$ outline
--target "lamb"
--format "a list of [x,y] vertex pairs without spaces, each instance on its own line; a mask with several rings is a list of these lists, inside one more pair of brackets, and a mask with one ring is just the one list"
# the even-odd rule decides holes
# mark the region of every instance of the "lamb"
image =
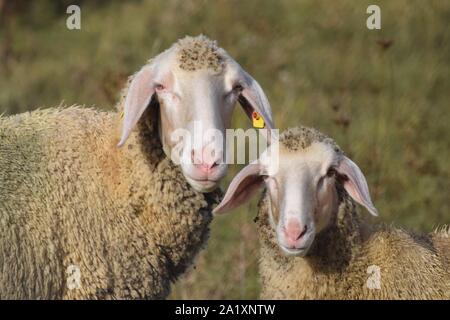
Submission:
[[222,131],[229,126],[233,106],[238,99],[247,111],[256,111],[264,118],[268,127],[272,126],[271,110],[266,97],[256,81],[252,78],[214,42],[203,36],[182,38],[170,48],[153,59],[129,80],[115,113],[76,106],[40,110],[8,117],[0,117],[0,270],[0,299],[163,299],[170,293],[170,285],[191,263],[208,238],[212,207],[220,195],[218,185],[226,167],[202,148],[182,151],[195,161],[176,164],[171,153],[176,145],[171,136],[178,129],[190,130],[192,121]]
[[355,202],[362,204],[373,216],[378,214],[371,200],[366,180],[358,166],[344,154],[335,142],[315,129],[300,127],[287,130],[280,137],[278,144],[274,143],[270,148],[279,148],[279,153],[271,153],[268,149],[258,160],[244,168],[232,181],[221,203],[214,209],[213,213],[222,213],[232,209],[247,200],[262,186],[267,186],[259,203],[259,209],[256,220],[260,244],[260,269],[262,284],[262,298],[267,299],[450,299],[450,229],[446,226],[430,234],[417,234],[391,226],[373,224],[363,218],[356,210]]

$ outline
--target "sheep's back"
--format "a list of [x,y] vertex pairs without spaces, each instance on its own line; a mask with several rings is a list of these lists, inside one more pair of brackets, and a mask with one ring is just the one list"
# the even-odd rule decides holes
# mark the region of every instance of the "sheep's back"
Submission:
[[[353,268],[358,269],[360,274],[366,273],[362,296],[371,299],[450,299],[450,270],[444,260],[441,249],[434,243],[431,235],[417,234],[390,226],[381,225],[375,228],[372,234],[362,246],[361,250],[353,264]],[[379,282],[379,287],[371,286],[371,279]]]

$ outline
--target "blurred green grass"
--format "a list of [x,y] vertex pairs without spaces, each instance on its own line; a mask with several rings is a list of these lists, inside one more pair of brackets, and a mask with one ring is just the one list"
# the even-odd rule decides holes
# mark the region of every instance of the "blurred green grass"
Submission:
[[[0,1],[0,113],[12,114],[41,107],[76,104],[112,109],[125,79],[149,59],[186,34],[195,35],[203,33],[214,39],[260,82],[271,102],[277,127],[281,129],[301,124],[315,127],[332,136],[360,166],[367,176],[373,198],[383,220],[417,230],[429,231],[438,224],[450,223],[449,202],[450,168],[448,164],[450,145],[449,123],[450,63],[450,2],[446,1],[278,1],[265,0],[173,1],[117,1],[81,2],[82,29],[71,31],[65,28],[65,9],[72,1]],[[192,269],[175,285],[171,298],[257,298],[259,290],[257,273],[258,247],[253,220],[256,200],[226,216],[217,217],[213,223],[210,241]],[[382,30],[373,31],[366,29],[366,9],[369,4],[379,4],[382,15]],[[233,124],[238,127],[249,127],[242,111],[236,110]],[[223,187],[239,168],[233,167]]]

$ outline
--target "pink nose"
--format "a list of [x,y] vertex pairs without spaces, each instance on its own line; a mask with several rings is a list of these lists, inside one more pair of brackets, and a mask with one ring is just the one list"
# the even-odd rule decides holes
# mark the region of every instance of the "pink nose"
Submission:
[[303,236],[306,233],[307,229],[306,224],[305,226],[301,226],[301,224],[297,221],[293,219],[290,219],[287,224],[284,230],[284,232],[288,245],[294,247],[296,246],[298,242]]
[[208,147],[204,147],[200,150],[192,150],[191,156],[192,160],[193,163],[196,168],[201,171],[207,173],[213,170],[218,165],[221,158],[220,154],[216,155],[216,153],[213,148]]

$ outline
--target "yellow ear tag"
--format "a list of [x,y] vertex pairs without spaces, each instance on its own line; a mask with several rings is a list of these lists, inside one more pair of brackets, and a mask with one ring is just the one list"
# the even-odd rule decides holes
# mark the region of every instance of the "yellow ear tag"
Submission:
[[254,128],[264,128],[265,125],[264,120],[255,110],[253,113],[252,111],[252,123]]
[[123,119],[124,117],[124,112],[123,110],[120,114],[120,119]]

